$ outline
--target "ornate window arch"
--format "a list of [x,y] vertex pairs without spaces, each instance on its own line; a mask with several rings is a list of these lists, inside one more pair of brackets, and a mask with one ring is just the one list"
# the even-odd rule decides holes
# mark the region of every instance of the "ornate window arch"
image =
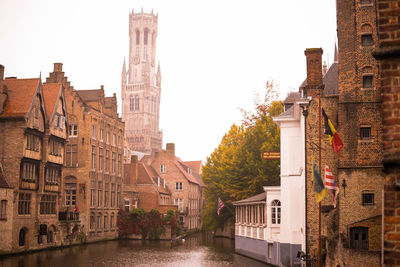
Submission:
[[21,228],[19,232],[19,246],[25,246],[26,242],[26,236],[27,230],[24,226],[24,228]]
[[148,28],[145,28],[144,33],[144,45],[147,45],[148,44],[148,40],[149,30]]
[[137,95],[135,95],[134,104],[134,110],[139,110],[139,96]]
[[139,45],[140,43],[140,33],[139,29],[136,29],[136,45]]
[[133,96],[131,94],[129,101],[129,110],[132,111],[135,109],[135,100]]
[[374,42],[372,32],[372,26],[369,24],[363,24],[361,27],[361,44],[363,47],[368,46],[373,46],[374,44]]
[[271,203],[271,216],[272,224],[281,224],[281,202],[278,200],[273,200]]

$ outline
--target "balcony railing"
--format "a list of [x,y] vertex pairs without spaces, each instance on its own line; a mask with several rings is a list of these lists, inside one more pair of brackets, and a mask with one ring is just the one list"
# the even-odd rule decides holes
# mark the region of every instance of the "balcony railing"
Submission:
[[61,212],[57,213],[60,215],[58,217],[59,221],[79,221],[79,212],[70,212],[64,211],[66,212]]

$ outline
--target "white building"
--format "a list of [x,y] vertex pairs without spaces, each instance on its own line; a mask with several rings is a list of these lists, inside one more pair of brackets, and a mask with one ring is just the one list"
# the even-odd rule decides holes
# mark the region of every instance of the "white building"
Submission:
[[297,257],[298,251],[305,251],[305,160],[305,120],[302,114],[303,106],[308,104],[308,100],[301,97],[301,93],[293,92],[284,100],[285,111],[279,116],[272,119],[277,123],[281,130],[281,208],[282,216],[280,235],[278,240],[279,246],[279,253],[280,264],[286,264],[289,260],[292,265],[301,263]]

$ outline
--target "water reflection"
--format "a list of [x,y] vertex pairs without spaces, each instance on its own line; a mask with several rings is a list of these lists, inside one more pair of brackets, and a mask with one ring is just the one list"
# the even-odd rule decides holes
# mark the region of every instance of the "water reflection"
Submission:
[[154,242],[147,241],[144,243],[138,240],[127,240],[111,241],[86,245],[46,251],[23,255],[14,256],[0,260],[0,266],[9,267],[27,267],[50,266],[58,267],[69,266],[94,266],[98,267],[105,266],[109,267],[114,266],[189,266],[193,267],[198,266],[267,266],[261,263],[239,255],[234,254],[234,241],[226,238],[213,238],[208,234],[197,234],[186,238],[184,242],[179,241],[175,242],[166,241]]

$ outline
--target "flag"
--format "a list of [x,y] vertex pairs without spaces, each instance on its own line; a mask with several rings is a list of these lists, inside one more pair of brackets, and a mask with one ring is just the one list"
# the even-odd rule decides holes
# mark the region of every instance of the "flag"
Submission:
[[335,153],[338,153],[343,146],[343,144],[332,123],[327,116],[323,108],[322,110],[322,114],[324,118],[325,126],[324,133],[329,135],[329,141],[332,146]]
[[331,189],[332,191],[332,201],[335,208],[336,208],[336,199],[339,192],[339,188],[332,173],[327,165],[325,165],[325,185],[327,189]]
[[313,160],[312,179],[314,183],[315,195],[317,203],[321,202],[325,197],[326,195],[326,190],[316,163],[314,159]]
[[221,199],[219,197],[218,199],[217,214],[219,215],[221,210],[224,208],[224,205]]

